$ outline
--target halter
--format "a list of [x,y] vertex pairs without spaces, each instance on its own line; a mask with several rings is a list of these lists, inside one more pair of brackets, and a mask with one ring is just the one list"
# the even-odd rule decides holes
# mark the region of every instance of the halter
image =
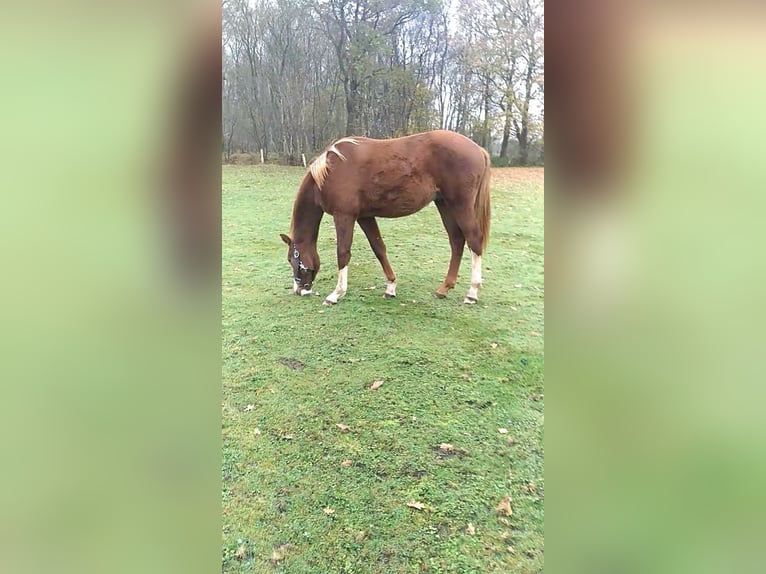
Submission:
[[312,281],[315,275],[314,270],[307,268],[300,258],[300,254],[295,244],[292,245],[293,253],[293,257],[296,261],[298,265],[299,270],[306,271],[311,273],[311,279],[305,283],[301,283],[300,274],[296,274],[294,277],[295,282],[305,288],[310,287]]

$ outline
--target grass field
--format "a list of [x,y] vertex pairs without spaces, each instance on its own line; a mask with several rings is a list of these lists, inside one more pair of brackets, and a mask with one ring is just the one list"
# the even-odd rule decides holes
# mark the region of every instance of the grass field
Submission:
[[[288,233],[292,202],[304,169],[254,166],[223,166],[223,431],[222,572],[346,573],[522,573],[543,571],[544,478],[543,473],[543,171],[539,169],[493,169],[493,215],[491,241],[484,258],[484,284],[477,306],[462,305],[471,269],[467,249],[456,288],[445,301],[431,295],[446,274],[450,246],[434,206],[408,218],[378,221],[397,277],[397,299],[383,299],[385,278],[360,229],[356,229],[349,273],[349,293],[335,307],[322,307],[322,299],[334,288],[337,279],[332,218],[322,220],[319,243],[322,268],[314,285],[322,297],[298,297],[293,294],[291,273],[279,232]],[[369,391],[372,381],[383,381],[379,389]],[[510,509],[497,508],[510,495]]]

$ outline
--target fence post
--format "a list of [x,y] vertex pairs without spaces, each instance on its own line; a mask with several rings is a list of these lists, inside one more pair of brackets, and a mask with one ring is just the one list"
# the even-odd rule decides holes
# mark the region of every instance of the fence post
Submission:
[[305,169],[306,166],[306,161],[305,154],[302,153],[301,155],[302,157],[302,162]]
[[262,148],[260,150],[260,156],[261,164],[265,163],[264,162],[264,152]]

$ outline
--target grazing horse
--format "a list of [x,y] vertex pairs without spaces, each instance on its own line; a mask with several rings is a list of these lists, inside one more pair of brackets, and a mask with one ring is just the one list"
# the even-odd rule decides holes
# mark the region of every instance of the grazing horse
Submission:
[[489,238],[490,216],[489,184],[490,180],[489,153],[468,138],[454,132],[439,130],[386,140],[348,137],[335,141],[311,164],[300,185],[293,207],[290,236],[281,233],[281,238],[288,246],[288,260],[292,266],[295,293],[310,295],[320,262],[316,247],[320,222],[324,213],[332,215],[336,231],[338,274],[337,287],[323,302],[327,305],[335,304],[346,292],[354,224],[359,223],[380,263],[387,280],[385,297],[396,297],[396,276],[389,262],[375,217],[395,218],[413,214],[433,201],[436,205],[448,235],[451,248],[451,259],[446,277],[436,292],[437,297],[444,298],[455,285],[465,243],[471,252],[471,282],[463,303],[475,304],[482,281],[481,258]]

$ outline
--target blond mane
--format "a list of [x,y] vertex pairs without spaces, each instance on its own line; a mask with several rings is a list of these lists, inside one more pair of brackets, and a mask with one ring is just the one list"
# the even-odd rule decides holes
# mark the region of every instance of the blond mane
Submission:
[[346,161],[346,157],[338,150],[337,145],[346,142],[355,145],[359,145],[358,139],[350,138],[343,138],[336,141],[313,161],[309,167],[309,170],[318,188],[321,189],[329,170],[328,157],[328,153],[332,152],[336,154],[342,161]]

